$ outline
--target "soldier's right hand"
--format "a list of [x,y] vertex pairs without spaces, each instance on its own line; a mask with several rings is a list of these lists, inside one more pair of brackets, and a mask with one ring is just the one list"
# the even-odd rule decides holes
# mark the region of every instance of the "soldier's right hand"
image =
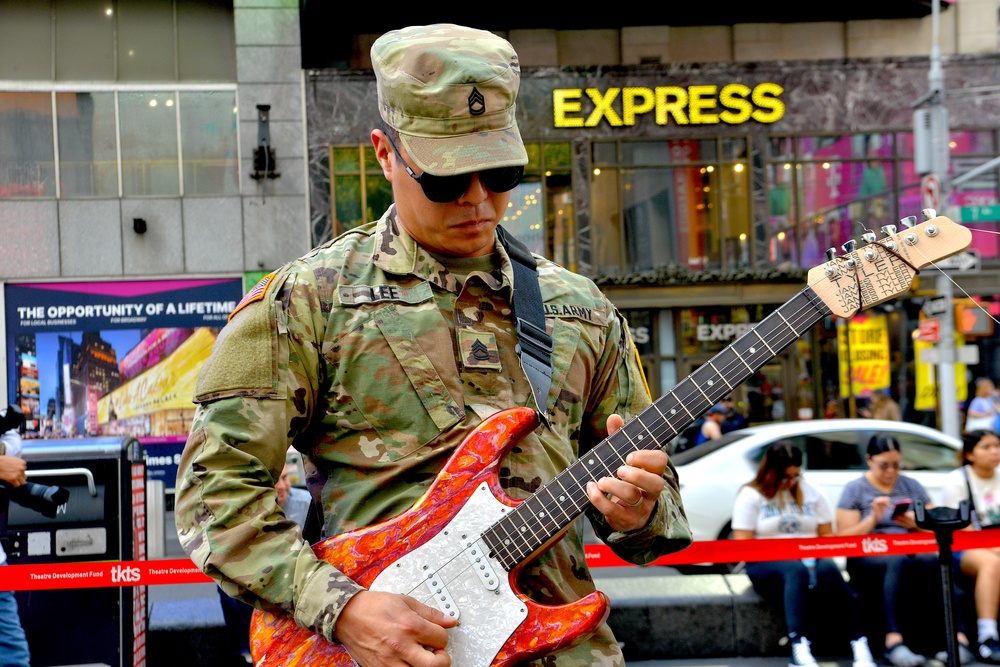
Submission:
[[6,482],[15,488],[21,486],[27,481],[26,476],[26,462],[21,458],[10,456],[0,456],[0,480]]
[[336,623],[335,634],[357,663],[363,667],[450,667],[451,660],[445,649],[448,640],[447,629],[456,626],[457,620],[446,616],[438,610],[408,596],[392,593],[372,591],[363,591],[354,596],[343,609]]

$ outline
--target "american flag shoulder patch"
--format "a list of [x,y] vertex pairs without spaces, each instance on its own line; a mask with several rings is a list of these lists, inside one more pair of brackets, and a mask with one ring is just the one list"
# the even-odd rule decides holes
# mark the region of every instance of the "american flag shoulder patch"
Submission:
[[276,273],[272,272],[261,279],[242,299],[237,305],[227,319],[230,320],[243,308],[249,304],[263,299],[269,284],[275,277]]

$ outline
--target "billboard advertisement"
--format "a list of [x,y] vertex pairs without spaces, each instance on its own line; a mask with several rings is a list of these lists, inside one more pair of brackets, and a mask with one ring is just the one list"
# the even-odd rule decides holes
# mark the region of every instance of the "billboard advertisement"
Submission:
[[219,279],[145,280],[141,281],[8,284],[4,285],[8,398],[26,413],[24,438],[70,438],[103,435],[133,435],[146,445],[150,479],[164,479],[167,488],[173,488],[176,463],[194,415],[193,392],[199,369],[210,353],[214,340],[243,294],[243,278]]

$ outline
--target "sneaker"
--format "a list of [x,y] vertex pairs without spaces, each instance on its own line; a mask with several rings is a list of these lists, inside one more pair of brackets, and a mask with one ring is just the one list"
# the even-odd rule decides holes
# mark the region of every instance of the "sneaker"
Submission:
[[810,642],[804,637],[800,637],[792,641],[791,648],[791,656],[789,662],[789,667],[819,667],[812,654],[810,648]]
[[868,642],[866,637],[862,637],[851,641],[851,645],[853,657],[853,663],[852,667],[876,667],[874,660],[869,647]]
[[[976,658],[971,649],[968,645],[961,642],[957,642],[959,655],[959,661],[960,665],[968,665],[976,662]],[[949,664],[947,651],[940,651],[934,655],[936,660],[945,664]]]
[[1000,641],[994,638],[990,638],[979,645],[978,649],[979,659],[985,662],[993,664],[1000,664]]
[[919,667],[925,664],[926,660],[923,656],[915,654],[901,642],[894,645],[886,651],[885,656],[886,662],[895,667]]

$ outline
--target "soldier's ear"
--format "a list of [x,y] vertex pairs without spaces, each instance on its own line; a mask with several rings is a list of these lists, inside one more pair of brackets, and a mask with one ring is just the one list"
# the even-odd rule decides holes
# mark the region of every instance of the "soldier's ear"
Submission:
[[391,181],[394,164],[396,157],[388,139],[382,130],[378,129],[374,129],[371,133],[371,140],[375,151],[375,155],[383,171],[385,178]]

